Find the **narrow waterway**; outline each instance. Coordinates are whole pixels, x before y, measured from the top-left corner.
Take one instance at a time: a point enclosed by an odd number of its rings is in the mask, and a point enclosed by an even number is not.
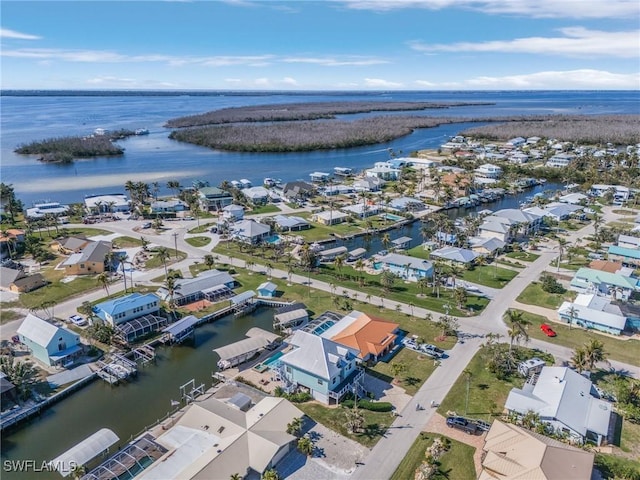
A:
[[[111,386],[100,378],[54,405],[38,417],[14,432],[2,435],[2,471],[0,477],[4,479],[34,479],[34,471],[18,472],[8,471],[6,460],[34,460],[39,468],[42,461],[51,460],[77,443],[102,428],[110,428],[119,436],[121,445],[171,410],[171,400],[180,400],[180,387],[194,378],[196,385],[204,384],[207,389],[212,383],[212,374],[216,369],[217,356],[212,349],[244,338],[245,332],[255,325],[272,332],[273,309],[261,308],[249,315],[238,318],[228,316],[196,329],[195,343],[187,343],[183,346],[158,347],[156,363],[140,368],[136,379],[118,386]],[[61,479],[57,472],[42,472],[37,474],[37,478]]]

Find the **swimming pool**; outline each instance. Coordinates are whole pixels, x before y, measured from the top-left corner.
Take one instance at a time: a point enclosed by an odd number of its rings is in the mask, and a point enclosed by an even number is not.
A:
[[[379,215],[383,218],[388,220],[397,221],[404,220],[404,217],[399,216],[394,214],[386,213]]]
[[[279,235],[273,235],[264,239],[265,242],[272,244],[277,244],[281,242],[281,239]]]
[[[283,355],[283,351],[279,351],[267,359],[263,362],[261,363],[266,366],[270,366],[276,362]]]

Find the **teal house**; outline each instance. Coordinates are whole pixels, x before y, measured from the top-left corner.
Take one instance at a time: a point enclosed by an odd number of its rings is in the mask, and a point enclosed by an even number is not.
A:
[[[26,345],[36,359],[43,364],[48,366],[63,367],[67,367],[73,364],[82,354],[83,350],[79,335],[65,328],[58,327],[32,314],[28,314],[18,329],[17,332],[21,342]]]
[[[264,282],[257,288],[258,296],[267,298],[271,298],[276,297],[277,289],[277,285],[272,282]]]
[[[278,369],[280,379],[285,390],[290,393],[298,391],[305,391],[311,394],[314,399],[326,404],[337,404],[344,395],[358,386],[364,375],[364,371],[356,366],[356,362],[359,352],[358,350],[301,330],[297,330],[289,343],[294,346],[293,350],[280,357]]]

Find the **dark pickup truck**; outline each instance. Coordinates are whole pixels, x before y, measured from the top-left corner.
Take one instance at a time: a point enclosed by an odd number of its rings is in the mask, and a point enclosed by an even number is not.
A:
[[[477,433],[478,429],[478,425],[475,423],[463,417],[455,416],[447,417],[446,422],[447,426],[461,430],[471,435]]]

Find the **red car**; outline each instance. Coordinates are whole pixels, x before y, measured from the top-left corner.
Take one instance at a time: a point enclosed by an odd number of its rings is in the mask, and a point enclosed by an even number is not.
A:
[[[542,324],[540,327],[543,332],[549,337],[554,337],[556,336],[556,332],[548,325],[546,324]]]

